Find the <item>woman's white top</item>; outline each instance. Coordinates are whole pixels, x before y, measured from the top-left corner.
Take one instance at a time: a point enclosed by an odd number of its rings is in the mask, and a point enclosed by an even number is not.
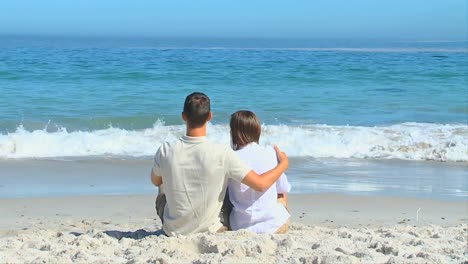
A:
[[[274,233],[280,227],[286,223],[290,216],[288,212],[284,206],[277,202],[277,193],[286,193],[290,191],[291,187],[284,173],[266,192],[258,192],[243,184],[234,180],[230,179],[228,183],[229,197],[234,206],[230,216],[230,224],[232,230],[247,229],[256,233]],[[250,166],[257,174],[261,174],[270,170],[277,166],[278,163],[276,153],[273,147],[262,147],[255,143],[251,143],[235,153]]]

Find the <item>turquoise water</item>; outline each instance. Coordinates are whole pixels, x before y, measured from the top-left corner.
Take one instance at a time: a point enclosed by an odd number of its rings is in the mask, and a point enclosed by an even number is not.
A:
[[[125,39],[36,38],[0,37],[0,179],[0,197],[16,197],[89,194],[122,194],[154,191],[148,181],[149,161],[162,142],[175,139],[183,134],[185,129],[180,114],[185,96],[194,91],[203,91],[211,97],[214,118],[208,129],[208,137],[215,142],[230,144],[228,120],[231,113],[241,108],[256,111],[264,125],[260,144],[278,144],[292,159],[288,173],[294,192],[335,192],[368,195],[412,196],[439,199],[466,199],[468,191],[466,169],[468,162],[468,42],[425,43],[311,40]],[[121,177],[110,185],[106,179],[113,179],[116,165]],[[65,173],[65,166],[72,166],[72,174]],[[85,162],[90,162],[92,169],[86,169]],[[36,163],[30,159],[46,159]],[[79,184],[69,185],[70,180]]]
[[[448,123],[466,123],[468,111],[467,100],[467,87],[468,55],[467,50],[454,49],[426,52],[417,47],[410,51],[398,52],[398,47],[383,50],[367,48],[355,51],[325,50],[290,49],[244,48],[216,47],[207,41],[204,47],[193,48],[157,42],[152,46],[145,42],[115,44],[97,43],[81,41],[60,43],[51,40],[38,43],[18,42],[0,44],[0,99],[5,106],[0,112],[0,128],[2,132],[15,130],[21,122],[27,129],[38,129],[49,123],[73,130],[80,129],[91,130],[111,126],[129,129],[150,128],[159,117],[169,124],[182,124],[179,117],[184,97],[192,91],[204,91],[213,99],[214,123],[227,123],[228,115],[239,108],[253,109],[265,123],[351,125],[376,125],[409,122]]]
[[[427,159],[461,161],[468,160],[466,146],[468,106],[468,55],[467,42],[434,43],[395,43],[354,41],[284,40],[136,39],[128,40],[98,39],[28,38],[0,37],[0,156],[9,158],[96,155],[117,155],[142,156],[149,155],[162,140],[177,136],[183,123],[180,114],[185,96],[193,91],[202,91],[210,96],[215,117],[212,122],[215,132],[225,129],[230,113],[240,109],[254,110],[271,133],[265,142],[284,141],[284,133],[297,137],[294,142],[284,142],[286,148],[296,156],[339,157],[343,150],[318,154],[311,149],[296,152],[303,137],[314,138],[309,144],[314,144],[322,137],[330,137],[330,145],[345,144],[348,149],[356,146],[349,143],[362,140],[355,135],[364,133],[365,138],[381,135],[390,142],[379,146],[377,137],[365,143],[367,149],[355,154],[351,153],[345,157]],[[95,142],[100,142],[110,135],[114,139],[136,132],[134,139],[152,129],[155,143],[141,152],[128,151],[127,139],[119,140],[120,148],[97,149],[91,139],[103,135]],[[45,139],[50,139],[50,145],[68,143],[70,149],[80,149],[74,152],[60,149],[52,153],[33,152],[31,146],[39,148]],[[227,136],[219,132],[215,137],[228,144]],[[413,154],[407,154],[402,149],[418,148]],[[371,149],[386,149],[375,154]]]

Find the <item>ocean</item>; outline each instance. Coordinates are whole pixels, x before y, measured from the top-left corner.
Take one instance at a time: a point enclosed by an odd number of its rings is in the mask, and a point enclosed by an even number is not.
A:
[[[435,169],[458,186],[440,186],[439,176],[433,176],[427,185],[444,188],[443,197],[468,197],[467,171],[468,151],[468,42],[404,42],[324,40],[232,39],[129,39],[34,37],[2,36],[0,43],[0,162],[24,161],[41,159],[67,162],[71,160],[149,160],[162,142],[176,139],[184,133],[184,124],[180,117],[185,96],[194,91],[205,92],[211,99],[214,116],[208,130],[210,140],[229,145],[229,114],[241,109],[253,110],[264,124],[260,144],[277,144],[293,159],[290,177],[299,191],[304,192],[344,190],[324,188],[346,179],[356,183],[364,179],[364,174],[351,173],[318,185],[326,178],[315,177],[312,185],[307,185],[315,169],[320,166],[321,176],[338,176],[326,163],[345,168],[356,161],[367,169],[379,163],[381,168],[419,167],[421,163]],[[423,192],[425,185],[413,193],[431,198],[439,191]],[[357,190],[347,188],[349,192],[373,193],[369,184]],[[395,190],[406,184],[403,179],[392,185]],[[375,181],[383,182],[397,176],[385,175]],[[390,184],[382,184],[388,187],[379,190],[385,194]],[[3,196],[15,196],[9,192]]]

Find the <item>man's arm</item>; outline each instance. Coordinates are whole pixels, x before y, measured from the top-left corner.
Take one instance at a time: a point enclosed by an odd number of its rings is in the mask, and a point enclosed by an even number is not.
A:
[[[161,153],[166,145],[167,144],[164,144],[160,146],[160,147],[157,151],[154,157],[154,165],[151,171],[151,175],[150,177],[153,184],[158,187],[162,185],[162,178],[160,164]]]
[[[286,170],[289,166],[288,159],[285,153],[283,152],[275,145],[274,147],[277,154],[278,159],[279,163],[276,167],[260,175],[259,176],[256,172],[252,170],[246,175],[242,181],[242,183],[247,185],[256,191],[263,192],[267,190],[271,187]]]
[[[160,186],[162,185],[162,177],[155,174],[153,169],[151,172],[151,180],[154,185],[159,187]]]

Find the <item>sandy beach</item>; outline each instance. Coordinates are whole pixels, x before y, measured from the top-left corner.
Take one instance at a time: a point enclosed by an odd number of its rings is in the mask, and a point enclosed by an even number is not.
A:
[[[187,236],[167,237],[160,235],[161,223],[155,214],[153,206],[154,195],[126,196],[91,196],[0,199],[0,263],[170,263],[374,263],[463,263],[468,261],[468,209],[466,201],[442,201],[412,198],[351,196],[335,194],[309,194],[305,195],[290,195],[292,222],[288,235],[259,235],[246,231],[229,232],[220,234],[200,234]]]
[[[463,263],[468,261],[468,207],[464,191],[463,172],[466,165],[423,162],[388,161],[362,162],[351,160],[334,165],[334,160],[318,161],[306,166],[300,160],[292,159],[292,167],[288,173],[295,191],[305,189],[308,193],[292,193],[289,200],[292,217],[289,233],[284,235],[259,235],[245,231],[172,237],[160,236],[161,223],[155,213],[154,202],[157,191],[149,182],[148,175],[151,160],[126,160],[104,159],[74,160],[10,160],[0,162],[0,263],[266,263]],[[451,181],[447,183],[439,179],[440,174]]]

